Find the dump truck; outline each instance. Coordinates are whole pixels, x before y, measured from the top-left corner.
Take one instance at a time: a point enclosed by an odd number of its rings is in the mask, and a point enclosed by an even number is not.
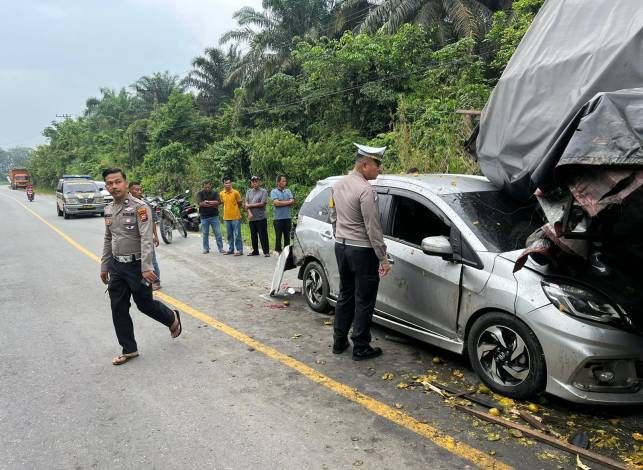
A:
[[[9,169],[8,178],[10,183],[11,189],[26,188],[31,182],[31,176],[28,170],[19,168]]]

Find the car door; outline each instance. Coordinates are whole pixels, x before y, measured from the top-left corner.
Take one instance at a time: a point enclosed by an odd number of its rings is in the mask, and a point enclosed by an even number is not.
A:
[[[413,192],[391,188],[388,217],[384,226],[387,249],[389,256],[394,263],[388,276],[382,278],[378,294],[377,309],[390,319],[414,328],[453,338],[456,330],[460,278],[462,265],[447,261],[438,256],[427,255],[420,248],[421,240],[426,237],[443,235],[449,237],[450,231],[450,222],[429,200]]]

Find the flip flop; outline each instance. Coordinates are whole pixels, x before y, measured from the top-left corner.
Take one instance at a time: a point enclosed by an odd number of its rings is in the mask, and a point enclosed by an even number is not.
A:
[[[182,326],[180,316],[180,314],[178,310],[174,310],[176,317],[176,321],[178,321],[177,325],[173,330],[170,326],[171,337],[173,338],[177,338],[182,332]]]
[[[112,364],[116,366],[124,364],[130,360],[135,358],[139,356],[139,352],[134,352],[132,353],[124,353],[114,358],[113,357]]]

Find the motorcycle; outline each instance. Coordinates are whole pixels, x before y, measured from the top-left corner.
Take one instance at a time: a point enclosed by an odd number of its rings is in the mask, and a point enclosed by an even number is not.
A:
[[[187,230],[194,231],[199,231],[200,225],[200,217],[197,208],[188,201],[187,197],[191,191],[187,190],[184,197],[177,199],[177,203],[181,209],[181,218]]]
[[[167,200],[157,197],[160,210],[160,215],[157,211],[159,222],[159,227],[162,239],[167,244],[171,244],[173,239],[173,230],[176,229],[185,239],[187,236],[187,232],[182,220],[181,219],[181,208],[178,202],[180,195]]]
[[[35,193],[33,189],[34,188],[28,187],[26,190],[26,194],[29,201],[29,202],[33,202],[35,197]]]

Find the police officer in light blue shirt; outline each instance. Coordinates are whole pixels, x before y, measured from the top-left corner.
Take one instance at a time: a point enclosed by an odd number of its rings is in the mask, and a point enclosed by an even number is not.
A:
[[[292,224],[292,207],[295,202],[292,192],[286,188],[287,184],[287,177],[281,173],[276,179],[277,187],[271,191],[271,198],[274,207],[273,216],[273,222],[276,240],[275,243],[275,249],[279,254],[282,250],[282,237],[284,247],[290,245],[290,235]]]

